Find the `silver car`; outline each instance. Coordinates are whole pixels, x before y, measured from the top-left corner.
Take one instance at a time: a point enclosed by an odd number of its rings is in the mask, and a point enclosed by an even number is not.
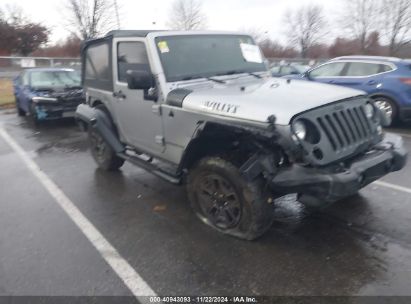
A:
[[[405,164],[407,155],[400,137],[383,134],[382,124],[386,123],[386,117],[362,91],[303,81],[272,78],[259,48],[250,36],[240,33],[157,31],[113,31],[102,38],[86,42],[82,52],[83,68],[83,84],[86,95],[86,103],[79,106],[76,113],[77,120],[88,132],[92,155],[101,169],[117,171],[127,160],[171,182],[186,185],[189,200],[194,212],[203,222],[224,233],[248,240],[256,239],[271,227],[276,199],[288,194],[298,194],[299,200],[311,207],[322,207],[347,196],[353,195],[363,187],[390,172],[400,170]]]

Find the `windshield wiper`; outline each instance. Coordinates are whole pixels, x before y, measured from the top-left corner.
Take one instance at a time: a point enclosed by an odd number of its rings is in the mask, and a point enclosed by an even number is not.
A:
[[[231,70],[229,71],[217,74],[217,76],[229,75],[240,74],[245,74],[256,77],[256,78],[261,79],[262,77],[261,75],[251,72],[244,71],[240,70]]]
[[[260,79],[262,78],[262,76],[258,74],[252,72],[248,72],[248,74],[257,78]]]
[[[219,79],[217,79],[212,77],[208,77],[205,79],[212,81],[217,82],[215,83],[220,83],[225,84],[226,82],[226,81]]]
[[[227,83],[223,80],[217,79],[212,77],[208,77],[197,75],[192,75],[194,76],[189,76],[185,77],[182,79],[180,80],[184,81],[188,80],[199,79],[204,78],[210,81],[216,82],[219,83]]]
[[[65,89],[81,89],[82,87],[78,85],[68,86],[70,85],[65,85]]]

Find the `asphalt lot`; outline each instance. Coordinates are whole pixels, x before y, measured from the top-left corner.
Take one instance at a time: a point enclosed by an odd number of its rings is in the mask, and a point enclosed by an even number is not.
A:
[[[97,170],[88,150],[85,134],[79,131],[72,121],[49,122],[35,128],[24,118],[20,118],[11,110],[2,110],[0,114],[0,125],[40,169],[67,197],[152,290],[159,295],[335,295],[411,295],[411,162],[404,170],[383,179],[386,184],[373,184],[361,191],[361,195],[340,202],[317,214],[307,216],[296,202],[284,210],[290,215],[281,222],[275,223],[269,232],[256,242],[245,242],[216,233],[196,219],[188,206],[184,188],[171,185],[127,163],[119,173],[108,173]],[[13,148],[0,135],[0,295],[133,295],[119,275],[56,201]],[[411,126],[390,131],[405,134],[406,145],[411,152]]]

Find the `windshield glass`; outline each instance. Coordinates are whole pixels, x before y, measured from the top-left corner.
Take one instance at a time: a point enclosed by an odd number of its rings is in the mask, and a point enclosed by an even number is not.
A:
[[[186,36],[165,36],[156,38],[156,43],[167,81],[171,82],[176,81],[215,76],[242,73],[258,72],[267,70],[264,63],[260,50],[249,36],[237,35],[188,35]]]
[[[81,79],[79,73],[80,72],[68,70],[63,70],[61,71],[35,71],[31,72],[31,86],[34,87],[81,87]]]

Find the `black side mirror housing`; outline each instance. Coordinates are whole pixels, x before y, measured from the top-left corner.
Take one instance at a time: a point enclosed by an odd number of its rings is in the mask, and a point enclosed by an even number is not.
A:
[[[126,73],[126,78],[128,86],[129,89],[136,90],[147,90],[153,87],[154,87],[154,78],[152,74],[147,71],[141,70],[128,70]]]

